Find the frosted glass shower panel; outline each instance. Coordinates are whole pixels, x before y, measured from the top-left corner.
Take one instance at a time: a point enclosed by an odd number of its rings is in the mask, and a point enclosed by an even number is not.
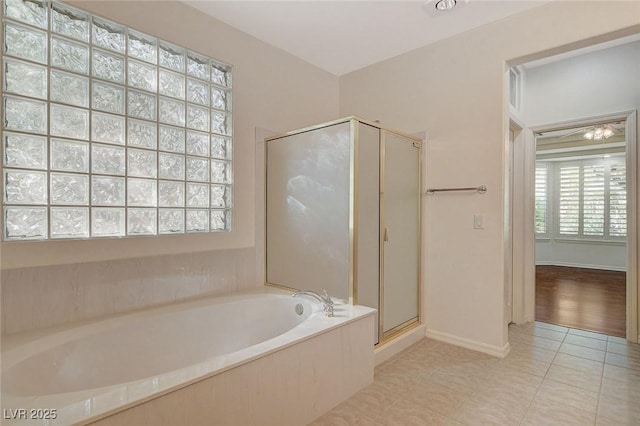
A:
[[[350,158],[352,149],[351,124],[346,122],[272,140],[267,143],[267,282],[292,288],[309,289],[320,292],[325,289],[334,297],[348,300],[350,291]]]
[[[418,316],[420,232],[419,202],[420,151],[410,139],[385,131],[384,136],[384,197],[383,210],[385,234],[383,252],[384,289],[383,310],[383,332],[389,331],[410,321]]]

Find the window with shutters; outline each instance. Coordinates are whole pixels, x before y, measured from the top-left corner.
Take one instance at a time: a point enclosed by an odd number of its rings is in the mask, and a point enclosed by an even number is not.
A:
[[[551,163],[556,170],[557,181],[556,185],[558,205],[557,213],[556,236],[561,237],[589,239],[620,239],[626,237],[626,171],[624,159],[605,160],[604,159],[565,163]]]
[[[541,238],[548,237],[548,233],[549,229],[548,224],[549,216],[548,212],[549,208],[548,195],[549,190],[548,185],[549,178],[548,177],[548,167],[546,163],[537,163],[535,171],[535,230],[536,236]]]
[[[627,202],[626,193],[627,189],[626,174],[626,167],[624,163],[612,165],[610,168],[609,183],[609,203],[608,201],[609,213],[608,231],[610,237],[626,237],[627,233]]]

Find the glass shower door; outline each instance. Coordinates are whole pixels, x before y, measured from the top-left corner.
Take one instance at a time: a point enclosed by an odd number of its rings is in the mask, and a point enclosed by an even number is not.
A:
[[[382,295],[383,335],[409,324],[418,317],[419,305],[420,215],[420,150],[413,140],[395,134],[384,130],[383,149],[382,227],[381,231],[383,243],[382,258],[383,272]]]

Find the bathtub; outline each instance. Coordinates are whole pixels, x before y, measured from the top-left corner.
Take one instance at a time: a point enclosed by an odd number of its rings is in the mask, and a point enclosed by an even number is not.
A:
[[[182,303],[34,333],[4,337],[2,343],[2,424],[42,425],[93,424],[99,425],[252,424],[301,425],[309,422],[373,381],[373,310],[366,307],[336,304],[335,317],[326,317],[319,303],[304,297],[293,299],[290,293],[265,288],[255,291]]]

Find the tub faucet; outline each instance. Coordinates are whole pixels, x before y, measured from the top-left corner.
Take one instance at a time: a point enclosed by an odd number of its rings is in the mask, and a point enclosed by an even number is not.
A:
[[[334,303],[326,290],[323,290],[323,294],[321,295],[311,290],[301,290],[293,293],[292,297],[296,297],[304,295],[309,296],[314,298],[323,304],[324,311],[328,317],[334,317]]]

